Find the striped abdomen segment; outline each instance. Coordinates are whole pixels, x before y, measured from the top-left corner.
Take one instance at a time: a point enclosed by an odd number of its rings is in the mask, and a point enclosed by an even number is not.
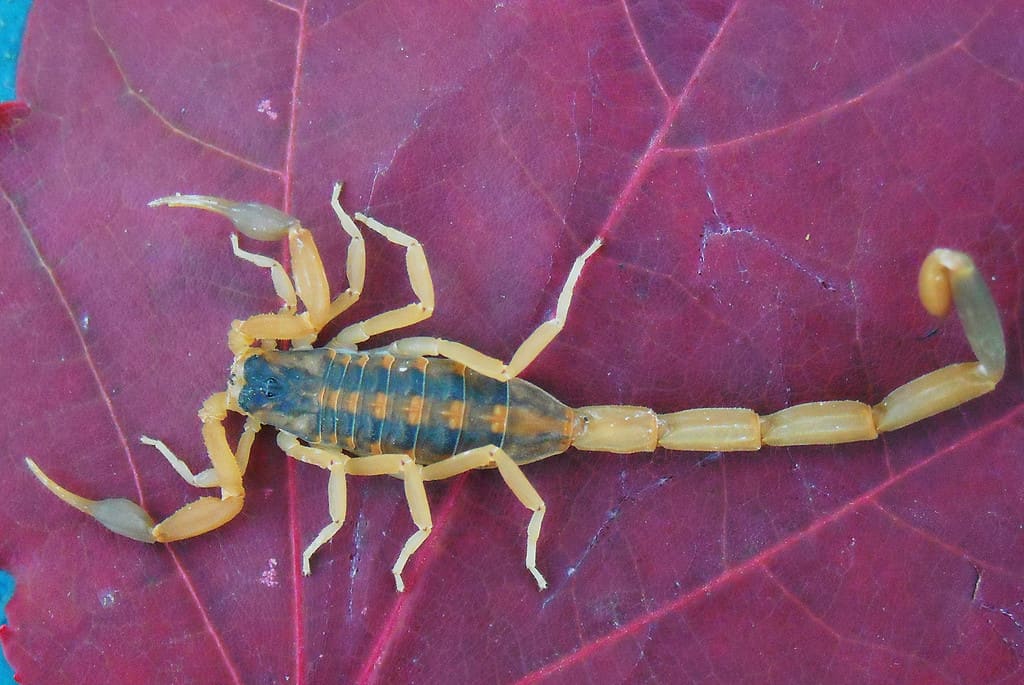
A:
[[[383,350],[347,353],[330,350],[312,350],[292,354],[324,353],[322,385],[315,431],[299,436],[312,444],[328,444],[357,455],[388,453],[409,453],[420,464],[433,463],[473,448],[491,444],[504,448],[516,462],[524,463],[565,451],[570,442],[574,418],[572,410],[532,384],[516,379],[506,383],[483,376],[461,364],[442,358],[397,358]]]

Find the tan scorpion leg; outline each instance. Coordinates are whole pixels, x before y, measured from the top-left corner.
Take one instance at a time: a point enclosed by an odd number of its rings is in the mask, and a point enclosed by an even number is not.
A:
[[[423,467],[423,479],[428,481],[445,479],[478,468],[496,466],[508,487],[524,506],[533,512],[527,530],[526,566],[533,576],[541,590],[547,588],[547,582],[536,566],[536,548],[546,508],[543,500],[515,462],[501,448],[490,445],[469,450],[455,455],[448,459]]]
[[[434,311],[435,301],[434,290],[424,249],[419,241],[403,232],[385,225],[376,220],[358,212],[355,217],[366,226],[392,243],[406,248],[406,266],[410,284],[418,301],[403,307],[378,314],[365,321],[349,325],[325,346],[332,348],[351,348],[375,335],[411,325],[429,318]],[[340,207],[335,207],[336,211],[340,211]]]
[[[34,475],[55,495],[70,505],[93,517],[113,532],[144,542],[168,542],[196,536],[222,526],[229,521],[241,510],[244,498],[242,476],[249,459],[249,453],[256,433],[261,426],[254,420],[248,420],[235,452],[230,449],[222,422],[226,415],[227,395],[222,392],[211,396],[204,404],[199,414],[203,422],[203,437],[212,465],[210,469],[195,476],[162,442],[144,438],[145,443],[156,446],[184,480],[197,487],[220,487],[221,497],[202,497],[186,505],[156,525],[150,516],[138,504],[126,499],[90,500],[70,492],[52,480],[30,459],[25,459]]]
[[[292,458],[330,470],[328,490],[331,521],[306,548],[303,554],[303,575],[310,575],[310,557],[338,531],[344,523],[346,511],[346,475],[367,476],[392,475],[401,478],[404,482],[405,492],[412,518],[418,529],[406,542],[392,570],[398,591],[405,591],[402,573],[408,560],[426,539],[432,530],[432,520],[423,483],[423,467],[418,465],[406,454],[385,454],[362,457],[351,457],[337,451],[302,445],[295,436],[281,431],[278,437],[278,445]]]
[[[661,415],[643,407],[613,406],[584,407],[576,411],[584,423],[572,442],[577,449],[622,452],[648,451],[660,446],[676,450],[734,451],[757,450],[763,445],[781,446],[842,443],[875,439],[879,433],[895,430],[960,405],[992,390],[1005,373],[1005,344],[997,310],[983,278],[967,254],[947,249],[936,249],[924,260],[919,276],[919,294],[926,309],[935,316],[945,316],[955,302],[967,339],[978,361],[953,364],[927,374],[898,387],[874,407],[858,401],[828,401],[800,404],[762,417],[750,409],[732,408],[696,409]]]
[[[313,554],[336,534],[345,522],[347,507],[347,492],[346,481],[347,467],[352,458],[339,451],[307,446],[301,444],[296,436],[279,430],[277,441],[280,448],[289,456],[300,461],[318,466],[330,472],[328,487],[328,500],[331,522],[324,527],[310,544],[304,550],[302,560],[302,571],[304,575],[310,575],[311,571],[310,561]]]
[[[344,523],[346,512],[346,475],[397,475],[403,479],[412,518],[418,529],[406,542],[393,568],[397,590],[404,591],[404,583],[401,575],[408,560],[427,538],[432,530],[432,522],[423,481],[444,479],[478,468],[496,466],[508,486],[525,507],[534,512],[528,526],[526,565],[535,578],[541,590],[547,587],[546,581],[536,567],[536,548],[546,507],[542,499],[513,460],[500,448],[488,446],[467,451],[440,462],[426,466],[415,465],[407,455],[381,455],[353,458],[338,451],[302,445],[295,436],[282,431],[278,435],[278,444],[289,457],[330,470],[328,491],[331,520],[305,549],[303,555],[303,575],[311,574],[310,559],[315,552],[335,535]]]
[[[564,327],[575,286],[582,273],[585,262],[603,243],[598,238],[575,261],[559,296],[555,316],[541,324],[520,345],[507,364],[496,358],[482,353],[464,344],[438,338],[424,337],[413,337],[396,341],[389,347],[393,353],[406,356],[442,356],[461,363],[483,375],[500,380],[506,380],[518,376],[550,343]]]
[[[411,516],[417,529],[406,541],[392,569],[398,592],[405,591],[402,573],[408,560],[429,536],[432,530],[432,519],[422,477],[423,467],[415,463],[412,458],[404,454],[382,454],[351,459],[347,467],[348,473],[361,476],[392,475],[402,478],[404,482],[404,489]]]

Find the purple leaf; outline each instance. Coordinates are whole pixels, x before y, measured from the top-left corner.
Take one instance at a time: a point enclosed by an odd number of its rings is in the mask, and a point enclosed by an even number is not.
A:
[[[312,5],[179,2],[174,6],[38,0],[29,19],[17,88],[31,112],[0,131],[0,229],[8,248],[0,279],[0,329],[6,417],[0,445],[0,564],[18,580],[3,646],[21,682],[704,682],[1013,682],[1024,660],[1024,464],[1020,325],[1024,160],[1024,13],[1016,2],[797,3],[460,3],[442,9],[408,1]],[[525,375],[572,405],[625,402],[667,411],[699,406],[747,406],[763,413],[816,398],[877,400],[908,379],[971,355],[955,320],[936,324],[915,301],[916,268],[932,246],[963,248],[985,270],[1007,329],[1008,375],[992,395],[874,442],[721,456],[663,452],[628,456],[573,452],[525,469],[548,506],[538,560],[552,587],[539,594],[522,561],[528,515],[493,472],[474,473],[429,487],[436,531],[406,568],[407,593],[396,595],[389,570],[412,526],[398,481],[386,478],[351,480],[348,523],[315,557],[312,577],[299,576],[299,551],[328,520],[325,472],[283,458],[269,432],[256,444],[243,515],[219,531],[171,546],[148,546],[115,536],[46,493],[23,465],[28,455],[68,488],[91,497],[130,497],[159,517],[197,496],[139,436],[161,437],[196,469],[205,467],[195,410],[225,383],[229,321],[278,307],[266,273],[231,256],[227,221],[191,210],[147,209],[146,201],[178,191],[266,202],[300,217],[316,236],[335,289],[342,289],[345,240],[328,205],[332,181],[346,181],[343,203],[410,232],[425,244],[438,294],[437,313],[407,334],[442,335],[504,358],[549,314],[572,261],[599,234],[607,242],[584,271],[565,330]],[[401,251],[371,236],[366,293],[347,323],[411,301]],[[284,245],[246,244],[283,259]]]

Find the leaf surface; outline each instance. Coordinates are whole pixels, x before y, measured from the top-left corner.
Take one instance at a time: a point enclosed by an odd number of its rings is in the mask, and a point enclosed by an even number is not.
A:
[[[7,255],[0,273],[0,376],[7,381],[0,489],[0,564],[17,578],[3,646],[21,682],[747,682],[1014,682],[1024,657],[1024,480],[1020,318],[1022,285],[1024,16],[1017,2],[779,3],[742,2],[472,3],[429,9],[418,3],[184,3],[141,9],[124,2],[40,2],[30,15],[17,89],[32,112],[7,121],[0,137],[0,227]],[[335,289],[343,288],[344,241],[327,201],[333,180],[345,180],[344,204],[414,234],[426,246],[438,295],[437,313],[409,334],[441,335],[505,358],[550,312],[573,259],[598,235],[607,241],[584,271],[565,330],[525,375],[570,404],[635,403],[664,411],[700,406],[748,406],[764,414],[797,402],[850,397],[875,402],[900,383],[970,354],[955,321],[934,323],[915,301],[916,268],[929,249],[939,245],[968,250],[987,274],[1007,330],[1010,368],[996,393],[871,443],[726,455],[569,453],[525,470],[548,504],[538,560],[552,587],[539,594],[522,563],[527,514],[494,473],[474,473],[429,487],[436,530],[406,570],[407,593],[397,596],[388,570],[412,528],[398,482],[387,478],[351,480],[348,523],[300,577],[299,552],[327,520],[326,474],[282,458],[269,432],[256,445],[243,515],[220,531],[172,546],[147,546],[114,536],[43,491],[22,463],[31,454],[59,483],[90,497],[128,496],[162,516],[196,495],[139,436],[161,437],[198,469],[205,467],[195,412],[205,397],[225,386],[229,321],[278,307],[266,273],[231,256],[226,222],[201,212],[146,208],[147,200],[180,191],[267,202],[298,216],[315,232]],[[351,322],[410,301],[401,251],[371,236],[366,289]],[[246,245],[285,260],[283,245]]]

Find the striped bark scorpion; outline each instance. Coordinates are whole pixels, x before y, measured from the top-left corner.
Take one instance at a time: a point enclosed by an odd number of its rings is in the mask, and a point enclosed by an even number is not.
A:
[[[621,453],[648,452],[659,448],[695,451],[746,451],[771,446],[835,444],[872,439],[954,407],[992,390],[1005,372],[1005,344],[997,310],[985,282],[967,254],[937,248],[924,261],[919,278],[919,295],[928,312],[944,317],[954,301],[977,361],[950,365],[906,383],[872,406],[856,401],[823,401],[797,405],[763,416],[744,408],[705,408],[658,414],[646,407],[613,405],[570,408],[519,376],[563,328],[583,265],[603,243],[598,238],[575,260],[559,296],[554,316],[535,329],[506,363],[457,342],[431,337],[408,337],[381,348],[359,351],[357,345],[380,333],[405,327],[432,316],[436,297],[421,242],[358,212],[354,219],[405,250],[407,273],[417,301],[345,327],[323,347],[312,347],[323,327],[356,302],[364,285],[365,251],[361,230],[339,203],[341,184],[335,184],[331,205],[350,241],[347,254],[348,288],[332,300],[324,267],[310,232],[293,218],[272,207],[205,196],[177,195],[154,200],[150,206],[193,207],[227,216],[240,233],[258,240],[289,239],[292,279],[278,261],[241,249],[235,234],[230,235],[235,256],[270,271],[275,291],[285,304],[279,311],[233,322],[227,339],[234,357],[226,391],[213,394],[198,412],[211,467],[195,475],[163,442],[142,436],[141,441],[158,449],[184,481],[198,488],[220,488],[220,497],[202,496],[156,524],[140,506],[126,499],[89,500],[64,489],[26,458],[34,475],[61,500],[90,515],[114,532],[149,544],[195,537],[224,525],[241,511],[244,495],[242,481],[256,434],[264,424],[277,428],[277,444],[290,457],[328,470],[328,522],[302,553],[302,573],[309,575],[311,556],[341,528],[346,516],[346,476],[392,475],[401,479],[416,531],[407,539],[392,570],[398,592],[404,589],[402,574],[408,560],[433,531],[424,483],[483,468],[496,468],[510,490],[532,514],[528,524],[525,564],[542,590],[547,584],[536,565],[536,549],[546,504],[519,467],[573,449]],[[236,449],[231,449],[222,422],[230,410],[247,417]]]

